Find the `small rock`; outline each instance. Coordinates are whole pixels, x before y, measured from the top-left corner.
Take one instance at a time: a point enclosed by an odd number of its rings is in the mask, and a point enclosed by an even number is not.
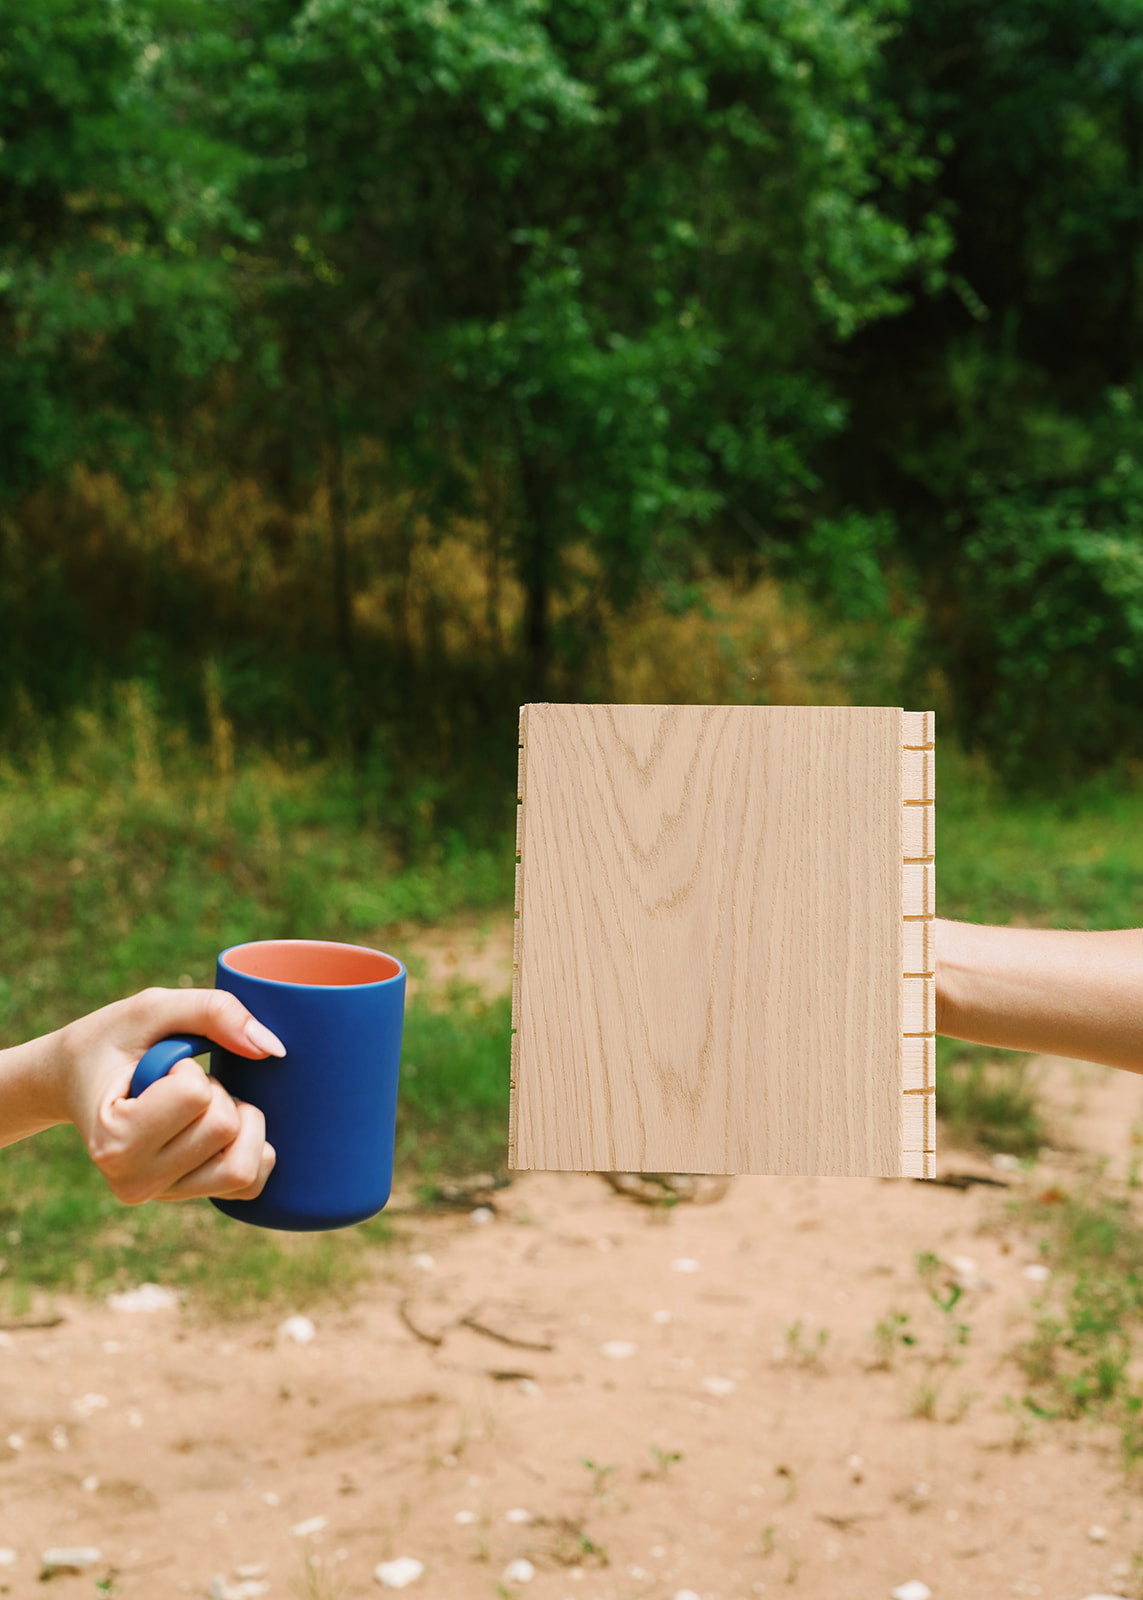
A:
[[[516,1386],[520,1393],[530,1396],[538,1396],[540,1392],[539,1385],[532,1379],[524,1377],[517,1380]]]
[[[1025,1266],[1023,1275],[1027,1280],[1038,1283],[1043,1283],[1048,1281],[1051,1275],[1050,1269],[1042,1263],[1033,1263]]]
[[[208,1591],[209,1600],[256,1600],[270,1592],[270,1583],[257,1579],[247,1579],[231,1584],[222,1574],[215,1574],[212,1579]]]
[[[265,1491],[262,1497],[263,1503],[270,1507],[277,1507],[280,1503],[280,1497],[275,1491]]]
[[[658,1325],[665,1325],[670,1323],[673,1319],[673,1315],[668,1309],[659,1309],[651,1313],[651,1320]]]
[[[1119,1595],[1109,1595],[1102,1593],[1086,1595],[1082,1600],[1123,1600],[1123,1596]]]
[[[1020,1161],[1015,1155],[1004,1153],[996,1153],[991,1157],[993,1167],[998,1170],[1011,1172],[1020,1171]]]
[[[952,1269],[954,1285],[963,1291],[986,1289],[991,1286],[978,1270],[977,1264],[973,1258],[958,1255],[951,1258],[950,1265]]]
[[[526,1524],[532,1521],[532,1514],[525,1508],[518,1507],[513,1508],[506,1512],[505,1517],[506,1521],[513,1524]]]
[[[24,1449],[25,1442],[22,1436],[17,1433],[8,1434],[6,1442],[9,1448],[14,1452],[18,1452]]]
[[[1089,1527],[1087,1534],[1089,1541],[1096,1543],[1106,1543],[1110,1537],[1107,1528],[1101,1525],[1096,1524]]]
[[[280,1324],[278,1332],[281,1337],[288,1339],[299,1344],[307,1344],[314,1339],[316,1332],[315,1324],[309,1318],[302,1315],[291,1315]]]
[[[892,1590],[892,1600],[931,1600],[931,1591],[927,1585],[919,1580],[910,1580]]]
[[[695,1591],[688,1589],[682,1589],[675,1593],[673,1600],[700,1600],[700,1596]]]
[[[535,1575],[535,1569],[532,1563],[525,1558],[516,1558],[510,1562],[504,1570],[502,1577],[504,1582],[511,1583],[525,1584],[531,1582]]]
[[[322,1515],[318,1515],[302,1521],[292,1527],[291,1531],[296,1537],[304,1538],[323,1531],[328,1525],[328,1518]]]
[[[423,1562],[410,1557],[400,1557],[393,1560],[380,1563],[375,1569],[374,1574],[375,1580],[387,1588],[400,1589],[406,1587],[420,1577],[424,1570]]]
[[[70,1446],[70,1442],[67,1430],[62,1424],[56,1424],[50,1431],[49,1439],[52,1449],[60,1453],[66,1452]]]
[[[15,1565],[18,1559],[18,1554],[16,1550],[5,1547],[0,1547],[0,1568],[6,1568]]]
[[[96,1393],[89,1393],[73,1402],[73,1409],[82,1420],[89,1417],[97,1410],[108,1407],[108,1400],[106,1396]]]
[[[864,1465],[863,1457],[860,1454],[854,1453],[847,1458],[847,1466],[853,1471],[860,1471]]]
[[[674,1259],[671,1264],[672,1270],[682,1273],[694,1273],[700,1270],[700,1265],[698,1261],[692,1258],[684,1258]]]
[[[630,1341],[618,1340],[604,1342],[600,1347],[601,1354],[610,1359],[617,1360],[629,1359],[637,1354],[638,1346]]]
[[[236,1577],[241,1580],[255,1580],[267,1577],[268,1567],[264,1561],[258,1563],[249,1563],[236,1566],[234,1570]]]
[[[732,1393],[736,1386],[732,1380],[716,1376],[710,1376],[702,1379],[702,1387],[705,1392],[713,1396],[723,1397]]]
[[[454,1520],[457,1523],[463,1525],[473,1525],[478,1521],[477,1513],[471,1510],[462,1510],[455,1513]]]
[[[150,1312],[178,1307],[179,1295],[175,1290],[152,1283],[144,1283],[135,1289],[119,1293],[113,1293],[108,1296],[108,1304],[114,1309],[127,1313]]]
[[[91,1475],[83,1478],[81,1482],[81,1489],[86,1492],[94,1492],[98,1490],[100,1486],[100,1479],[96,1476]]]
[[[475,1226],[486,1225],[494,1221],[494,1213],[490,1207],[484,1206],[478,1206],[470,1213],[469,1218],[470,1223]]]
[[[410,1257],[411,1264],[421,1271],[428,1273],[436,1269],[435,1259],[429,1252],[417,1252]]]
[[[50,1574],[61,1572],[80,1573],[102,1561],[102,1552],[96,1547],[80,1547],[72,1548],[52,1547],[41,1554],[41,1564],[45,1573]]]

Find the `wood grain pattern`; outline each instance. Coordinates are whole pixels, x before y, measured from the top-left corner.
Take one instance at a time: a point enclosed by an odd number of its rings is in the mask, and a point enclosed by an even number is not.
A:
[[[904,919],[930,919],[933,893],[931,855],[931,816],[905,824],[905,805],[932,806],[932,716],[885,708],[598,706],[530,705],[521,714],[519,851],[510,1164],[519,1168],[897,1175],[925,1167],[931,1151],[932,1077],[925,1034],[932,1017],[931,940]]]

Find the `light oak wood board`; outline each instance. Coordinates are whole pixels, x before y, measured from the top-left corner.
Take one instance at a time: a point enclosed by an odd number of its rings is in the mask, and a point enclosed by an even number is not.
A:
[[[534,704],[521,709],[510,1165],[520,1169],[932,1176],[934,1168],[933,717],[896,708],[689,706],[601,706]]]

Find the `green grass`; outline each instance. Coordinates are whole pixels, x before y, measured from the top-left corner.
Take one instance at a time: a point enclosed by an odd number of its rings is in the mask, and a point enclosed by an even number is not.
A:
[[[980,764],[937,742],[937,905],[941,917],[989,923],[1018,923],[1034,926],[1093,929],[1143,925],[1143,786],[1137,774],[1102,780],[1055,796],[1017,797],[1006,795]]]
[[[1143,1231],[1129,1192],[1118,1191],[1096,1170],[1072,1193],[1052,1187],[1012,1208],[1016,1221],[1037,1237],[1040,1258],[1053,1270],[1032,1336],[1016,1351],[1028,1388],[1023,1404],[1034,1414],[1047,1419],[1099,1418],[1117,1425],[1127,1466],[1143,1463],[1143,1392],[1132,1374],[1143,1336]]]

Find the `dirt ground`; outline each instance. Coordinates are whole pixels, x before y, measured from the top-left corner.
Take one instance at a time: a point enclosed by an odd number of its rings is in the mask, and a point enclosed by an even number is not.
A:
[[[492,1214],[396,1215],[397,1240],[351,1307],[312,1312],[313,1338],[299,1343],[280,1324],[210,1327],[187,1305],[144,1311],[65,1301],[59,1326],[5,1333],[0,1347],[0,1593],[75,1595],[353,1598],[383,1593],[375,1569],[405,1557],[424,1566],[408,1591],[427,1600],[675,1600],[745,1600],[754,1595],[875,1600],[912,1581],[943,1597],[1037,1595],[1059,1600],[1132,1592],[1132,1560],[1143,1544],[1143,1504],[1121,1474],[1114,1437],[1095,1425],[1023,1421],[1010,1405],[1023,1391],[1011,1354],[1048,1285],[1024,1275],[1035,1249],[1005,1217],[1004,1203],[1023,1188],[1064,1179],[1095,1152],[1122,1173],[1143,1107],[1143,1083],[1131,1076],[1067,1062],[1039,1062],[1059,1145],[1028,1175],[946,1148],[938,1170],[996,1179],[966,1190],[905,1180],[737,1179],[716,1202],[653,1209],[616,1194],[598,1176],[524,1176],[495,1195]],[[474,927],[427,941],[424,981],[460,974],[503,983],[511,949],[502,928],[478,937]],[[966,1286],[955,1315],[971,1327],[967,1345],[954,1345],[915,1268],[919,1251],[933,1251]],[[872,1329],[899,1311],[916,1341],[879,1368]],[[41,1584],[42,1553],[52,1547],[98,1549],[92,1565]]]

